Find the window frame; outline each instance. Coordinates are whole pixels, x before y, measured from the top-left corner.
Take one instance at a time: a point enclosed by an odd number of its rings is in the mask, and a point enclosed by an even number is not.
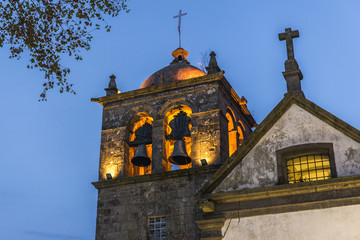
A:
[[[287,161],[293,158],[309,155],[316,154],[321,154],[328,155],[330,164],[331,178],[336,178],[337,176],[334,153],[333,148],[333,143],[310,143],[308,144],[302,144],[289,147],[282,149],[276,151],[277,164],[278,176],[278,184],[289,184],[288,178],[287,167]],[[322,180],[317,180],[320,181]]]
[[[165,218],[165,232],[167,237],[167,219],[166,215],[157,215],[155,216],[147,216],[147,239],[150,239],[150,219],[163,218]]]

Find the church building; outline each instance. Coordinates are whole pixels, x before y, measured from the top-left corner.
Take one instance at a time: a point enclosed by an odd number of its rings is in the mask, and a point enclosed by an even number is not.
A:
[[[191,65],[187,58],[189,53],[181,47],[172,52],[172,60],[169,65],[159,70],[146,79],[139,89],[122,93],[117,89],[115,75],[111,76],[105,96],[91,99],[103,106],[99,172],[99,180],[93,183],[98,192],[96,231],[96,240],[139,240],[234,239],[360,239],[360,132],[307,99],[301,88],[302,74],[294,57],[293,38],[299,37],[299,32],[289,28],[279,35],[279,40],[285,40],[287,48],[284,76],[288,89],[280,103],[258,125],[249,111],[246,98],[236,93],[218,65],[215,52],[211,52],[209,63],[205,72]]]

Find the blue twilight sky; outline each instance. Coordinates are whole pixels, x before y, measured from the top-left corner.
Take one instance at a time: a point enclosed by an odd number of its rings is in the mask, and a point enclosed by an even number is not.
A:
[[[64,65],[71,67],[70,79],[77,90],[77,95],[50,93],[46,103],[36,101],[42,89],[43,75],[36,70],[26,70],[26,58],[20,61],[8,59],[8,49],[0,49],[1,82],[0,95],[2,99],[0,125],[1,138],[0,165],[0,238],[6,240],[94,240],[95,229],[97,192],[90,182],[97,180],[100,140],[102,107],[98,104],[90,102],[90,98],[103,96],[109,75],[116,74],[118,87],[122,92],[137,89],[148,76],[171,62],[171,53],[178,45],[177,20],[172,18],[181,9],[189,14],[183,18],[183,48],[189,51],[190,63],[197,66],[202,52],[212,49],[216,52],[219,65],[226,72],[225,76],[240,96],[245,96],[248,101],[248,107],[259,124],[282,98],[286,90],[286,83],[282,76],[286,54],[285,42],[279,42],[277,34],[287,27],[300,30],[300,38],[294,40],[295,56],[304,75],[302,86],[307,98],[355,127],[360,128],[359,94],[360,86],[359,68],[360,64],[360,0],[235,0],[231,1],[205,0],[191,0],[173,1],[167,0],[145,1],[129,0],[129,6],[133,11],[108,21],[113,25],[111,33],[97,32],[93,41],[91,50],[83,54],[85,60],[78,62],[64,57]]]

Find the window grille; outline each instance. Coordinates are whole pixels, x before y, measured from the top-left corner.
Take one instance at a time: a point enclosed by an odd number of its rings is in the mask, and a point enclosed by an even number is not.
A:
[[[323,154],[313,154],[309,155],[301,156],[287,160],[287,165],[288,183],[294,183],[312,181],[323,180],[331,178],[331,171],[330,164],[329,155]]]
[[[150,218],[149,219],[149,240],[166,240],[166,217],[152,217]]]

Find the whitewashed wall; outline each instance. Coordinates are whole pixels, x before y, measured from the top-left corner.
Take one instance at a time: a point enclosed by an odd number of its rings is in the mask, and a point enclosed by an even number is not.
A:
[[[275,185],[278,180],[277,170],[276,151],[281,149],[300,144],[315,143],[333,143],[335,160],[338,177],[356,175],[360,174],[360,144],[295,104],[293,104],[244,158],[214,191],[215,192],[223,192],[251,188],[270,186]]]
[[[230,219],[226,221],[222,229],[223,239],[226,240],[309,240],[360,240],[360,205],[354,205],[352,206],[338,207],[325,209],[304,211],[276,214],[257,216],[238,219]]]

